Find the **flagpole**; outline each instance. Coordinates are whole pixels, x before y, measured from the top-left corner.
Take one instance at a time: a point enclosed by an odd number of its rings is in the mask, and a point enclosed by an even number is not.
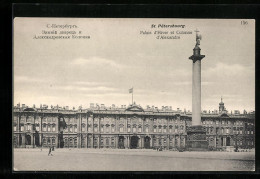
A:
[[[133,104],[133,86],[132,88],[132,106]]]

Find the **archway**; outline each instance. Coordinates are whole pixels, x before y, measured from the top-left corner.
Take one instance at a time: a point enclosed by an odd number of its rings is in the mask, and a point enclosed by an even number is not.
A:
[[[36,130],[35,137],[35,145],[38,146],[40,145],[39,138],[39,134]]]
[[[144,148],[149,149],[150,147],[150,142],[151,138],[147,136],[144,138]]]
[[[230,146],[230,137],[227,137],[226,140],[226,146]]]
[[[119,136],[118,143],[118,148],[121,148],[119,149],[124,148],[125,148],[124,145],[124,136]]]
[[[131,141],[130,148],[132,149],[136,149],[138,146],[138,142],[139,138],[137,136],[133,136],[131,137]]]
[[[26,135],[26,143],[24,144],[28,145],[31,145],[31,136],[30,135]]]
[[[22,144],[22,137],[19,133],[19,146],[23,145]]]

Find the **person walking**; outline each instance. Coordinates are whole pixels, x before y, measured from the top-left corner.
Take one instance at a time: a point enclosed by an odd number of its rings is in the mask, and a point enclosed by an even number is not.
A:
[[[49,150],[48,156],[51,155],[52,157],[51,150],[52,152],[52,147],[50,145]]]

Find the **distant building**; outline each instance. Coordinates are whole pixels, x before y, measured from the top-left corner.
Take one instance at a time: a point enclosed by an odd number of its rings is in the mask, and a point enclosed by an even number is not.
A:
[[[140,106],[135,104],[130,105],[126,108],[118,108],[114,106],[111,108],[107,108],[101,103],[101,108],[97,104],[95,108],[92,102],[89,109],[84,109],[80,108],[77,110],[62,109],[58,106],[51,109],[44,108],[42,105],[41,108],[30,108],[18,105],[13,108],[13,143],[14,147],[42,147],[55,146],[61,148],[142,148],[157,148],[161,146],[166,149],[174,149],[180,147],[185,147],[187,138],[186,127],[191,125],[192,112],[188,111],[187,113],[180,110],[174,111],[170,108],[162,110],[154,106],[144,109]],[[224,102],[220,101],[219,108],[221,112],[217,113],[202,113],[202,125],[206,127],[207,139],[210,147],[217,148],[224,148],[227,146],[237,146],[241,148],[253,148],[255,145],[255,114],[251,112],[248,114],[229,114],[225,112]]]

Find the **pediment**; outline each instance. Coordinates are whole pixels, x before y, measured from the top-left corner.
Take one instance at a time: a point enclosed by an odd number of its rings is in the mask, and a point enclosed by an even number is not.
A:
[[[219,117],[229,117],[229,115],[225,113],[223,113],[219,115],[221,116]]]
[[[135,106],[131,106],[126,109],[126,111],[140,112],[143,112],[144,111],[142,107],[141,106],[133,105]]]

